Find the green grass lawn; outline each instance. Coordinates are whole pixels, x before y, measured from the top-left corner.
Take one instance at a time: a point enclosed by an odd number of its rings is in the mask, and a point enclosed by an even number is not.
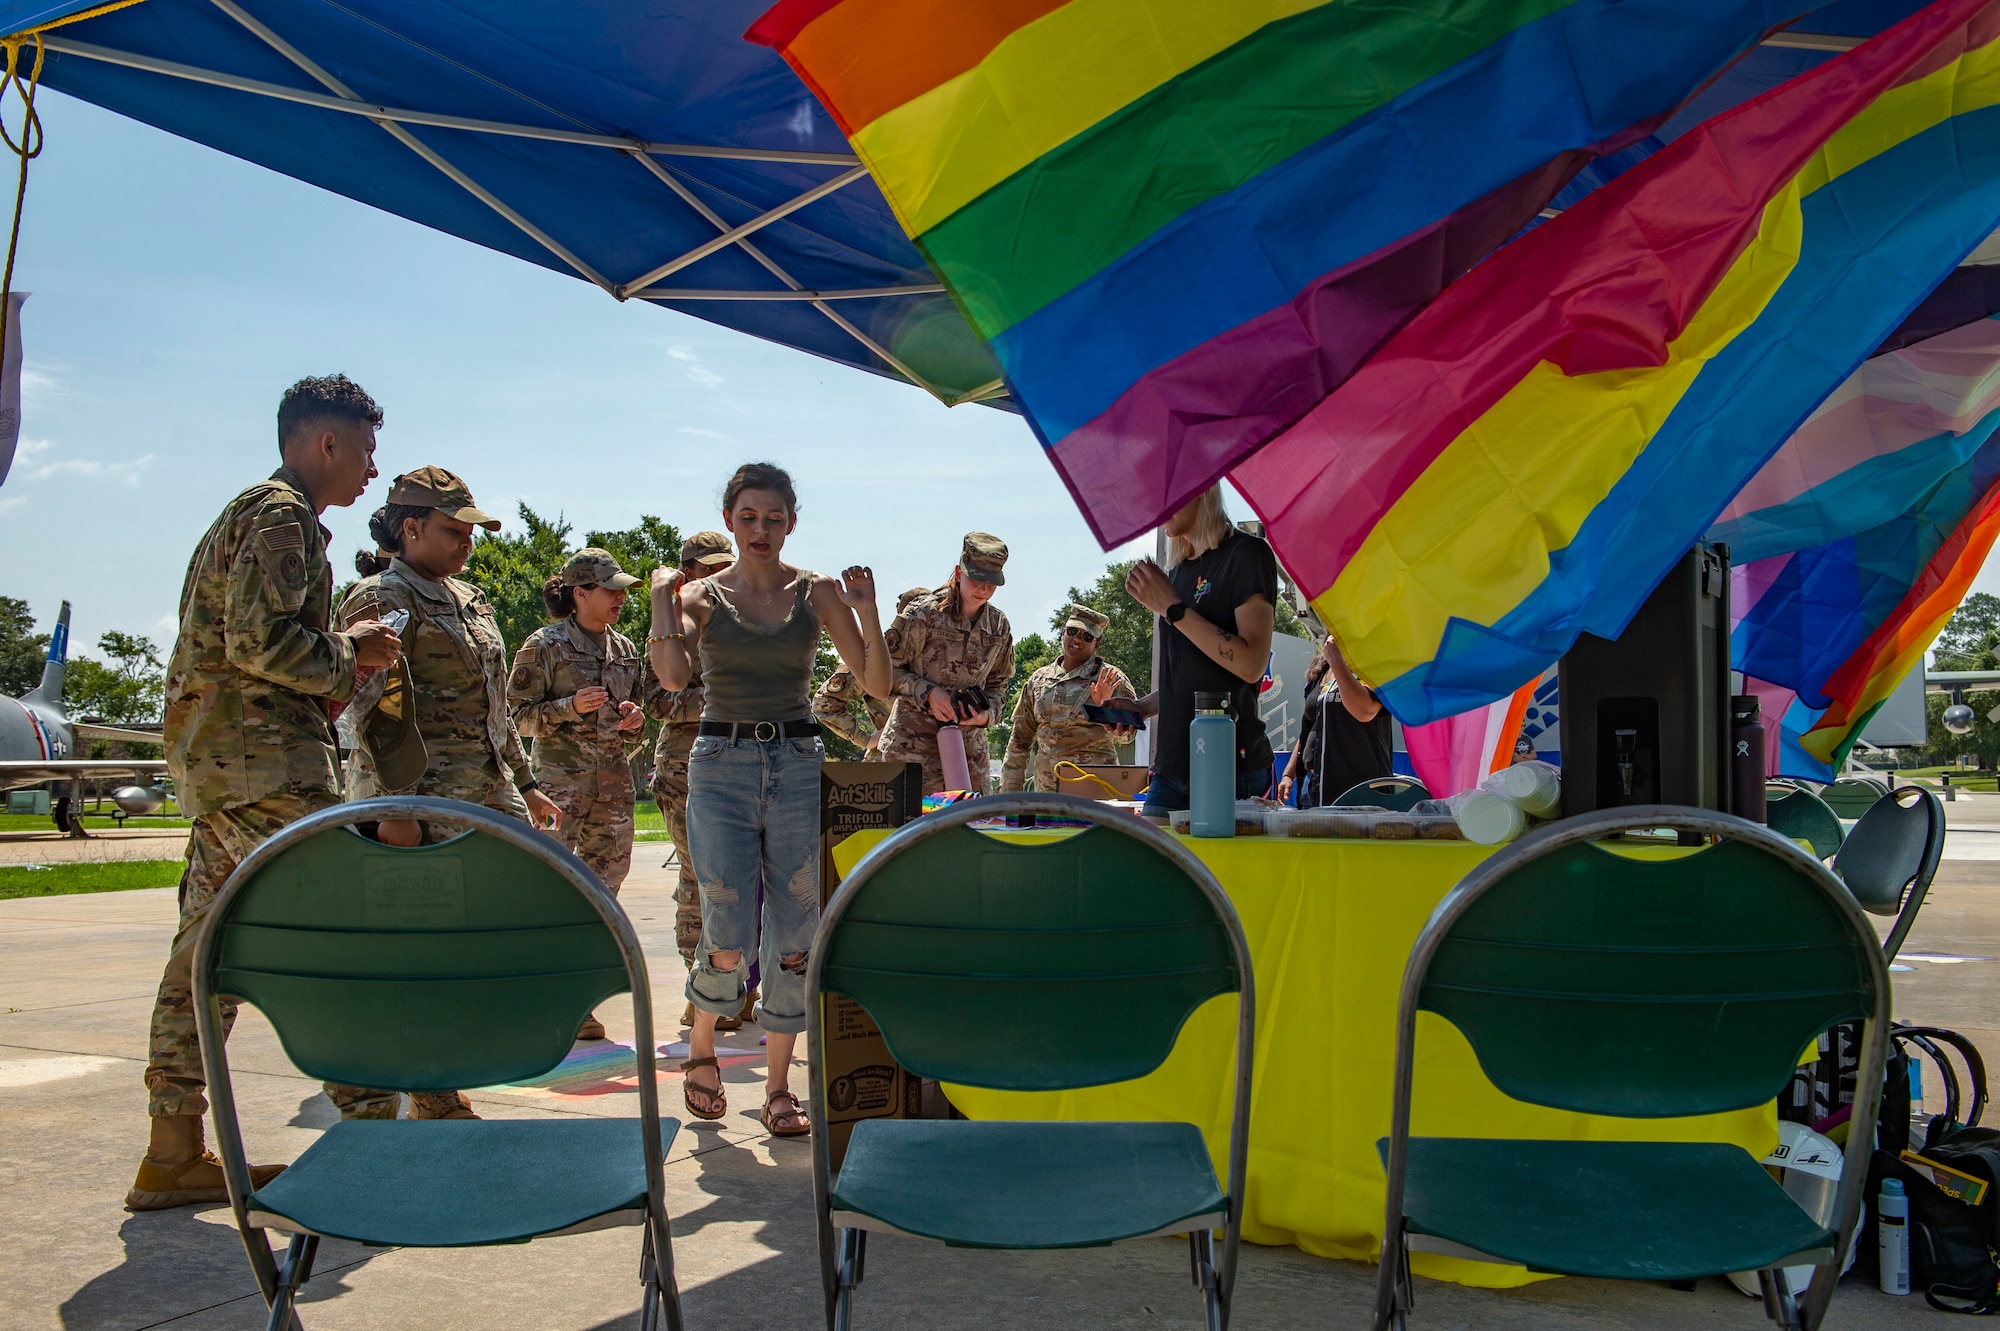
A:
[[[1931,786],[1939,786],[1941,775],[1949,774],[1952,787],[1975,792],[1994,793],[2000,778],[1993,774],[1980,775],[1968,770],[1951,767],[1930,767],[1911,769],[1896,768],[1896,776],[1898,780],[1918,781]]]
[[[0,866],[0,900],[176,886],[179,882],[183,866],[181,859],[56,864],[44,867]]]
[[[51,817],[41,815],[0,813],[0,832],[54,831],[56,827]],[[122,825],[128,828],[184,828],[190,825],[190,819],[174,816],[156,815],[126,818]],[[108,816],[86,815],[83,821],[86,829],[112,829],[120,826],[118,821]]]

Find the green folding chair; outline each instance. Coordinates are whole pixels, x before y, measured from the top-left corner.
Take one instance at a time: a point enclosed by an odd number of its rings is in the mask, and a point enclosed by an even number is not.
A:
[[[1543,1272],[1665,1282],[1757,1269],[1769,1315],[1783,1327],[1818,1328],[1834,1290],[1867,1173],[1881,1086],[1890,990],[1883,954],[1853,899],[1825,865],[1767,828],[1724,814],[1670,806],[1633,806],[1571,818],[1532,833],[1474,869],[1437,907],[1418,939],[1405,972],[1399,1011],[1391,1136],[1384,1143],[1388,1200],[1374,1326],[1403,1328],[1412,1302],[1409,1248],[1499,1259]],[[1713,1114],[1767,1104],[1791,1081],[1800,1051],[1836,1022],[1866,1019],[1843,1174],[1830,1216],[1807,1214],[1749,1153],[1732,1144],[1410,1137],[1417,1011],[1442,1015],[1469,1040],[1487,1077],[1510,1098],[1562,1110],[1637,1119]],[[1674,859],[1633,859],[1594,843],[1621,833],[1662,828],[1718,842]],[[1811,1264],[1818,1268],[1802,1300],[1795,1298],[1780,1268]]]
[[[836,1177],[825,1131],[814,1133],[814,1193],[828,1325],[847,1331],[853,1289],[862,1282],[867,1232],[886,1230],[969,1248],[1048,1249],[1106,1245],[1124,1239],[1186,1232],[1210,1331],[1227,1327],[1243,1200],[1254,1033],[1253,977],[1248,949],[1233,909],[1208,869],[1174,838],[1123,811],[1070,795],[1004,795],[955,805],[909,824],[866,855],[823,912],[807,973],[810,1013],[826,992],[846,995],[869,1011],[898,1063],[914,1075],[985,1088],[1043,1092],[1108,1084],[1143,1076],[1163,1063],[1190,1013],[1215,994],[1237,992],[1237,1045],[1227,1191],[1219,1185],[1200,1129],[1185,1122],[863,1120],[856,1124]],[[1092,824],[1072,835],[1038,844],[1009,843],[970,828],[973,820],[1028,813]],[[819,1020],[808,1039],[814,1104],[831,1105]],[[1088,1038],[1078,1038],[1079,1013],[1090,1013]]]
[[[293,1306],[323,1237],[407,1247],[483,1247],[627,1224],[642,1226],[642,1328],[682,1328],[661,1166],[679,1122],[659,1116],[645,959],[629,921],[595,873],[553,839],[515,819],[469,804],[424,797],[388,797],[335,806],[281,829],[246,858],[219,893],[196,945],[193,967],[199,1038],[230,1202],[274,1331],[297,1323]],[[536,1078],[561,1064],[586,1013],[619,991],[632,993],[640,1118],[488,1121],[347,1121],[333,1126],[279,1177],[253,1191],[232,1091],[218,999],[222,994],[255,1005],[272,1024],[294,1065],[311,1077],[402,1092],[481,1086]],[[405,817],[467,830],[439,844],[404,850],[365,839],[352,825]],[[280,1265],[267,1229],[292,1236]]]
[[[1767,783],[1766,788],[1767,825],[1782,836],[1807,842],[1816,857],[1824,860],[1839,852],[1845,836],[1839,816],[1816,792],[1788,783]]]
[[[1856,820],[1863,816],[1872,805],[1887,793],[1886,784],[1875,778],[1852,777],[1840,779],[1820,792],[1821,796],[1841,820]]]
[[[1336,806],[1374,806],[1397,812],[1407,812],[1416,804],[1432,797],[1421,781],[1411,778],[1392,776],[1358,783],[1342,793],[1332,803]]]

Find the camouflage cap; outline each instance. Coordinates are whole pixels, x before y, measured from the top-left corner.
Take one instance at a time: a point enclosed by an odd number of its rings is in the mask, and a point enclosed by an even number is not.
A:
[[[565,585],[576,587],[600,586],[616,590],[629,588],[640,582],[638,578],[623,571],[613,555],[601,548],[588,547],[571,556],[563,569],[562,580]]]
[[[897,597],[896,607],[899,612],[905,608],[917,598],[929,594],[932,588],[924,586],[918,586],[907,589]]]
[[[1003,569],[1008,557],[1007,545],[997,537],[987,533],[974,531],[966,534],[962,547],[960,566],[966,574],[976,580],[996,585],[1004,585]]]
[[[1102,638],[1109,621],[1108,616],[1085,605],[1073,603],[1069,608],[1064,627],[1075,627],[1087,633],[1094,639]]]
[[[476,508],[469,488],[463,480],[448,470],[432,465],[395,477],[386,502],[390,504],[433,508],[453,519],[497,531],[502,525],[500,520]]]
[[[709,567],[733,563],[735,559],[732,543],[727,535],[711,530],[694,533],[683,542],[680,552],[680,562],[684,569],[694,566]]]

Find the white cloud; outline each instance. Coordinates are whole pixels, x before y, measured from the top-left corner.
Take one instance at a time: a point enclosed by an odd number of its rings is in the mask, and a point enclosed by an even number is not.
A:
[[[23,399],[31,405],[70,396],[72,392],[61,367],[45,362],[30,362],[24,364],[21,377]]]
[[[683,426],[678,428],[679,433],[728,442],[734,442],[734,436],[716,430],[700,427]]]
[[[16,495],[0,499],[0,514],[10,512],[25,505],[26,501],[25,497]]]
[[[153,465],[156,455],[148,453],[135,458],[112,461],[84,458],[61,458],[53,460],[31,461],[51,452],[52,441],[23,439],[17,449],[14,471],[16,477],[31,481],[47,480],[59,476],[74,476],[118,481],[127,486],[136,487],[142,474]]]
[[[667,355],[681,364],[688,378],[698,384],[712,389],[724,383],[724,378],[701,363],[700,357],[687,346],[675,345],[667,348]]]

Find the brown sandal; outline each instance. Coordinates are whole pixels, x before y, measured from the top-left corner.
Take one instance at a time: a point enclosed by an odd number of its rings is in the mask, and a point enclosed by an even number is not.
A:
[[[760,1120],[765,1128],[775,1137],[801,1137],[811,1134],[811,1121],[797,1097],[788,1090],[781,1090],[768,1096],[760,1115]],[[791,1108],[773,1113],[772,1107],[780,1098],[791,1101]],[[788,1121],[798,1126],[783,1128],[778,1126],[780,1121]]]
[[[700,1120],[711,1121],[722,1119],[727,1111],[726,1093],[720,1084],[720,1065],[715,1057],[686,1059],[681,1065],[681,1070],[684,1074],[683,1093],[684,1103],[689,1113]],[[694,1083],[684,1075],[691,1069],[710,1066],[717,1070],[719,1086],[712,1091]],[[705,1111],[696,1105],[692,1097],[697,1092],[712,1102],[713,1110]]]

